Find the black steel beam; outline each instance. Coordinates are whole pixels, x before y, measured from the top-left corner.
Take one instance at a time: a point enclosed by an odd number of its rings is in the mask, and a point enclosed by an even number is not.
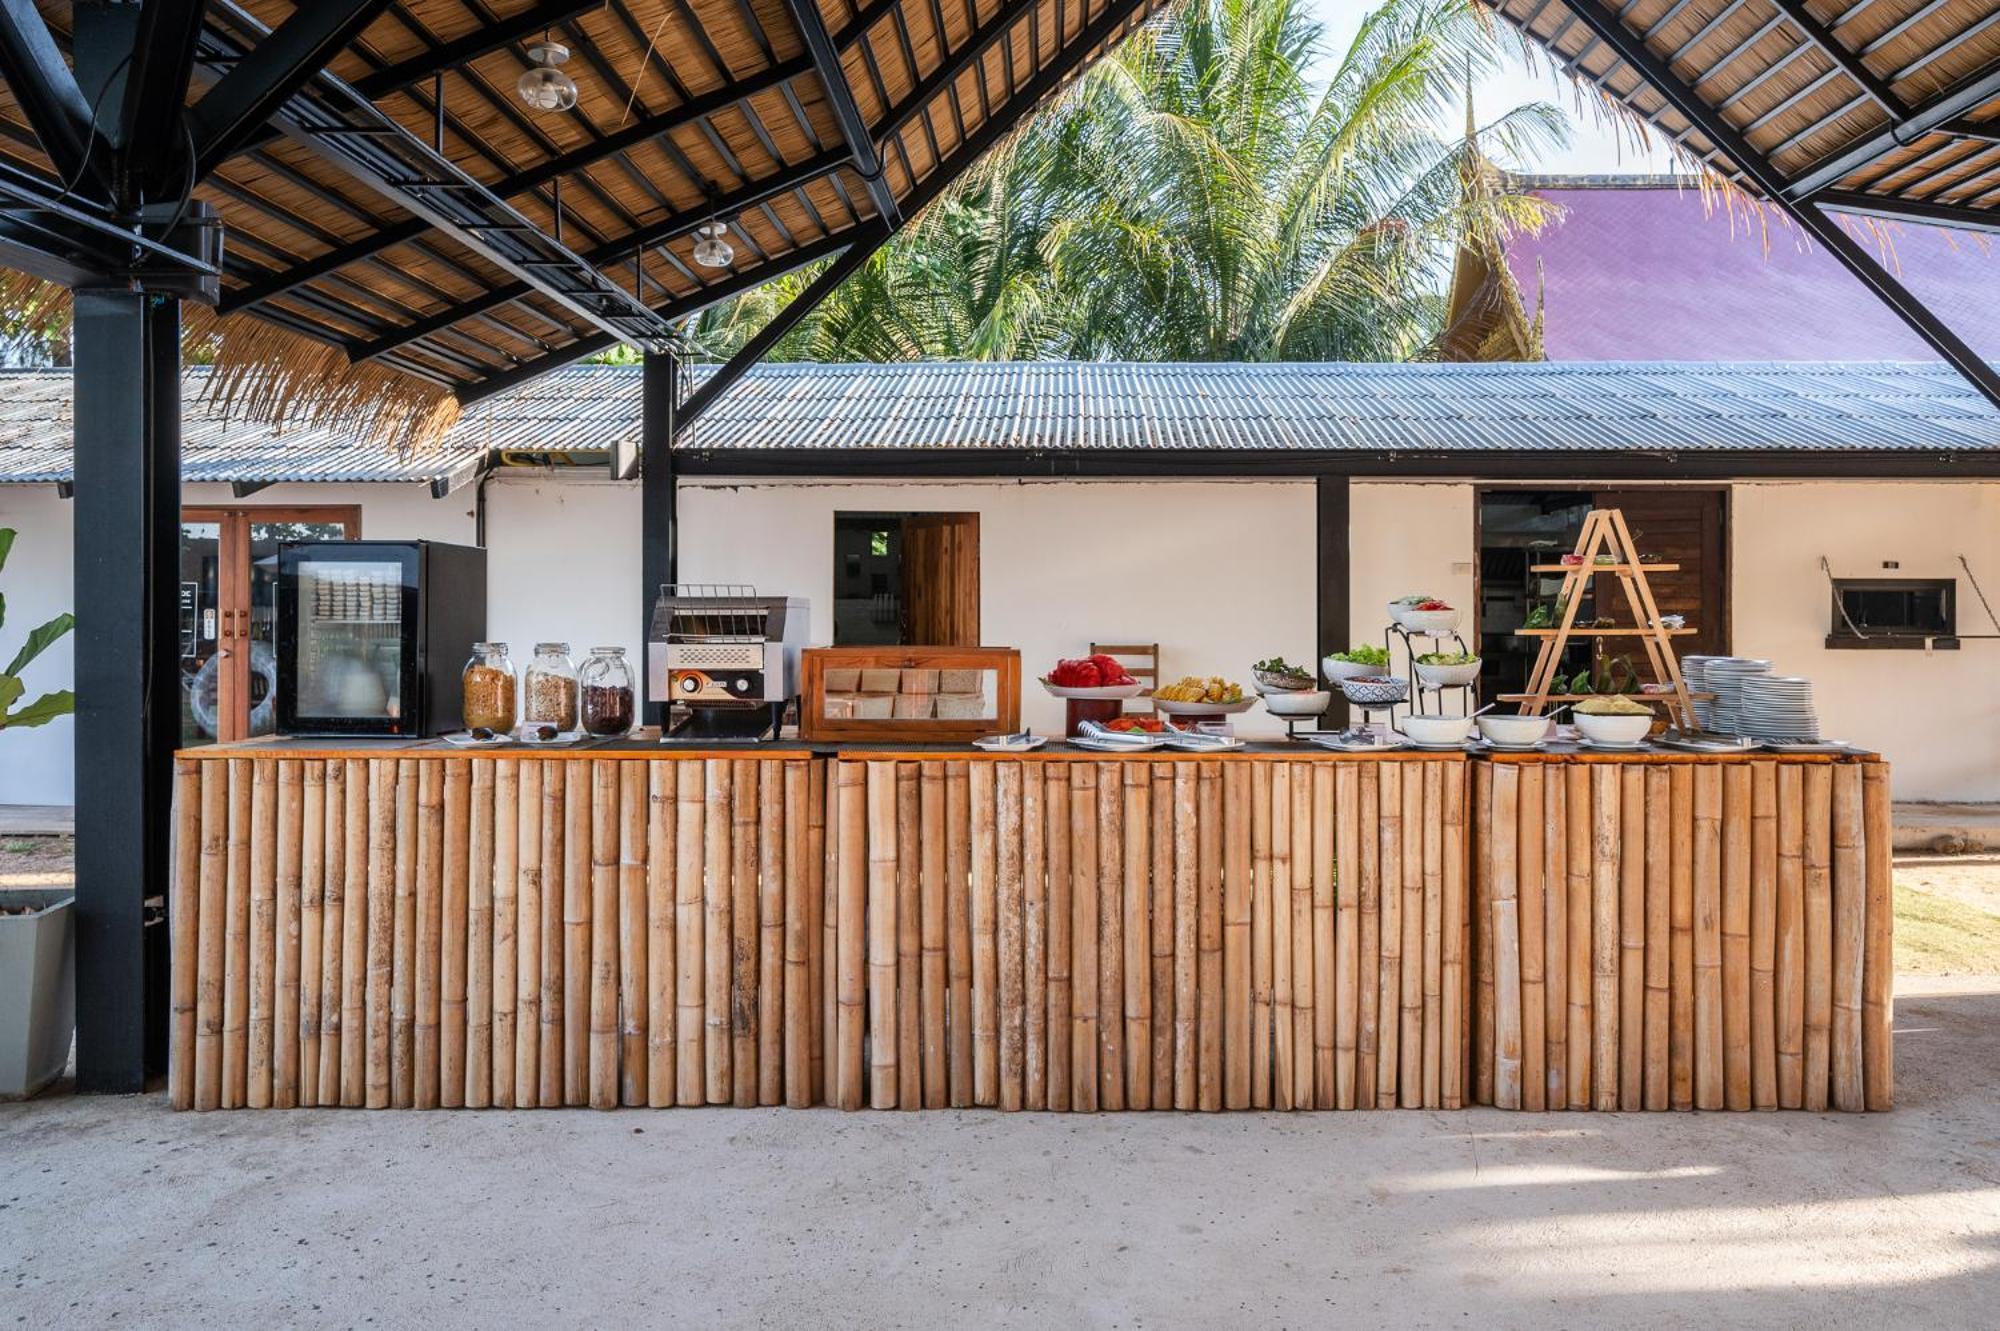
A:
[[[204,177],[259,132],[295,93],[315,77],[386,7],[391,0],[320,0],[300,7],[227,72],[189,110],[189,128],[194,141],[198,176]]]
[[[647,353],[643,362],[641,422],[642,538],[642,598],[635,641],[643,644],[651,640],[651,618],[656,594],[663,585],[676,581],[677,501],[673,446],[681,369],[673,352]],[[646,725],[664,725],[665,705],[649,696],[644,705]],[[643,675],[647,669],[643,659],[638,665]]]
[[[1823,209],[1882,220],[1914,223],[2000,234],[2000,212],[1928,201],[1850,191],[1828,190],[1815,195],[1812,202]]]
[[[893,233],[892,228],[878,223],[855,236],[851,245],[809,284],[724,363],[716,368],[682,405],[675,422],[677,432],[687,430],[705,410],[759,360],[884,244]]]
[[[1990,401],[2000,409],[2000,375],[1834,220],[1814,206],[1786,196],[1787,180],[1728,123],[1647,47],[1641,37],[1595,0],[1569,0],[1570,10],[1684,117],[1700,126],[1702,133],[1754,182],[1763,195],[1785,210],[1801,228],[1841,263]]]
[[[1805,199],[1835,184],[1890,152],[1909,145],[2000,96],[2000,62],[1995,62],[1951,89],[1912,108],[1904,121],[1881,129],[1829,157],[1783,184],[1782,197],[1795,201]]]
[[[183,134],[183,118],[193,65],[193,56],[205,9],[204,0],[153,0],[140,6],[114,132],[129,174],[152,186],[151,195],[191,170]],[[129,207],[137,198],[122,200]]]
[[[1350,557],[1351,501],[1349,477],[1341,476],[1316,477],[1316,660],[1350,648]],[[1344,725],[1349,718],[1345,696],[1336,693],[1328,720],[1332,725]]]
[[[164,1050],[164,925],[157,924],[168,889],[172,760],[180,726],[177,629],[180,445],[179,313],[176,301],[123,290],[80,290],[75,293],[74,601],[79,610],[75,657],[76,941],[77,1085],[83,1091],[137,1093]]]
[[[356,80],[353,86],[372,101],[425,81],[442,72],[449,72],[482,56],[539,35],[542,31],[593,9],[603,9],[603,0],[546,0],[509,17],[477,25],[461,37],[442,43],[438,48],[407,59]]]
[[[84,173],[93,137],[91,108],[33,0],[0,0],[0,66],[9,90],[44,151],[67,186],[73,186]]]
[[[872,134],[856,102],[842,64],[840,52],[826,28],[817,0],[785,0],[785,5],[809,53],[811,63],[827,95],[830,108],[879,218],[892,229],[902,221],[897,198],[883,175],[883,165]]]

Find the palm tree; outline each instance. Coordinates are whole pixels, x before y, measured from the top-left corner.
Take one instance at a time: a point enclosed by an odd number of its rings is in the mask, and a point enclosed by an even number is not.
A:
[[[1314,78],[1324,32],[1301,0],[1191,0],[1130,39],[876,256],[779,345],[777,357],[828,360],[1086,358],[1153,360],[1401,359],[1421,353],[1436,336],[1450,260],[1464,240],[1537,225],[1542,204],[1515,192],[1464,188],[1468,161],[1518,162],[1563,135],[1553,107],[1526,107],[1450,141],[1435,132],[1448,106],[1492,59],[1492,38],[1465,0],[1389,0],[1370,14],[1321,87]],[[699,321],[695,337],[719,354],[732,348],[811,278],[809,272],[773,285]]]

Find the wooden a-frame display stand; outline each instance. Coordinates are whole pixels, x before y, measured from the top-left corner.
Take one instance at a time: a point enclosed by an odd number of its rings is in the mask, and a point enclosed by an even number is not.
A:
[[[1658,681],[1671,685],[1671,692],[1629,695],[1642,702],[1665,704],[1674,723],[1688,733],[1699,728],[1671,638],[1696,632],[1693,628],[1664,627],[1647,578],[1648,573],[1677,571],[1677,563],[1643,564],[1620,509],[1595,509],[1587,514],[1574,551],[1581,563],[1530,566],[1534,573],[1562,572],[1565,576],[1556,603],[1562,608],[1560,623],[1551,628],[1518,628],[1517,635],[1542,639],[1525,693],[1500,695],[1501,700],[1520,702],[1522,715],[1538,715],[1552,703],[1575,701],[1592,695],[1554,692],[1557,670],[1572,635],[1590,638],[1617,636],[1639,638]],[[1581,629],[1574,624],[1587,579],[1603,574],[1616,575],[1637,623],[1632,626]],[[1599,554],[1610,554],[1610,562],[1598,563]]]

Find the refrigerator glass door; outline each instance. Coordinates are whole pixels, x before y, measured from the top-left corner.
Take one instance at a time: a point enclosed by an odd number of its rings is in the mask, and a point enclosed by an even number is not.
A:
[[[293,705],[297,729],[376,734],[416,733],[415,635],[417,553],[414,547],[361,546],[344,549],[321,547],[288,552],[289,593],[295,597],[292,640],[280,643],[295,683]]]

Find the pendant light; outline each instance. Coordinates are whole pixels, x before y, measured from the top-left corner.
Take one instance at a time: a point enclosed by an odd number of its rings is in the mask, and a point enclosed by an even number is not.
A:
[[[713,269],[726,268],[734,259],[734,250],[726,238],[726,225],[718,221],[711,220],[696,229],[692,257],[698,265]]]
[[[527,48],[526,54],[531,66],[522,73],[517,82],[517,89],[524,102],[537,111],[557,112],[571,110],[578,101],[578,89],[573,79],[559,67],[570,58],[570,50],[562,44],[545,40]]]

